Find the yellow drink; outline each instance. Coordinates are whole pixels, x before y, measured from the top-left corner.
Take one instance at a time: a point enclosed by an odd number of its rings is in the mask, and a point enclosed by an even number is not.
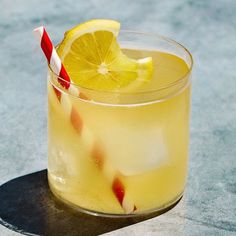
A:
[[[96,102],[76,98],[66,92],[64,94],[79,113],[89,135],[78,135],[57,98],[51,84],[57,85],[50,78],[48,84],[49,104],[48,111],[49,158],[48,173],[50,186],[55,195],[69,204],[85,210],[110,214],[122,214],[126,213],[117,199],[111,186],[111,178],[106,169],[106,174],[92,158],[90,147],[93,139],[97,141],[105,154],[105,161],[110,169],[110,176],[114,175],[114,170],[125,187],[125,196],[135,204],[137,209],[133,213],[141,213],[161,210],[174,203],[182,196],[186,182],[188,157],[189,129],[190,87],[190,65],[176,55],[154,50],[134,49],[128,46],[123,49],[124,53],[133,58],[139,58],[151,56],[153,60],[154,70],[153,78],[150,82],[137,87],[133,92],[123,94],[105,93],[93,91],[84,91],[85,94],[93,98]]]

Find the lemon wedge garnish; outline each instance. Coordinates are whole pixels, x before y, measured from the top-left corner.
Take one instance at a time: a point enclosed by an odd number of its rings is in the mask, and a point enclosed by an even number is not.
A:
[[[106,20],[99,19],[88,21],[77,26],[66,32],[64,38],[58,47],[57,51],[73,83],[83,87],[96,90],[111,91],[122,91],[122,89],[132,88],[132,89],[151,79],[153,66],[152,65],[152,57],[143,58],[138,60],[127,57],[122,51],[116,39],[120,29],[120,23],[113,20]]]

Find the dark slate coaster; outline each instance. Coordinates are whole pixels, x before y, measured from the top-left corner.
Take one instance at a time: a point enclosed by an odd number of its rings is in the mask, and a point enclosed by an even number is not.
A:
[[[12,180],[0,186],[0,223],[10,229],[21,233],[25,235],[68,236],[88,235],[89,236],[98,235],[118,229],[156,216],[155,214],[140,217],[124,218],[107,218],[88,215],[74,210],[60,202],[52,195],[49,189],[47,179],[47,173],[46,169],[41,171],[26,175]],[[173,206],[166,210],[166,211],[173,207]]]

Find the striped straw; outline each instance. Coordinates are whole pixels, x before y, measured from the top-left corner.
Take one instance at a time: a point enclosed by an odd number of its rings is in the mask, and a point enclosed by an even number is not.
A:
[[[71,124],[85,142],[85,144],[90,151],[91,156],[94,162],[103,173],[108,180],[111,184],[112,190],[117,199],[122,207],[126,213],[132,213],[137,209],[134,203],[130,200],[125,191],[125,187],[120,178],[121,174],[116,171],[112,166],[110,162],[104,158],[104,153],[99,144],[94,138],[92,134],[88,128],[84,123],[76,108],[72,104],[67,95],[66,95],[57,89],[53,86],[53,88],[58,99],[63,108],[63,109],[70,119]],[[33,32],[40,42],[41,48],[47,59],[48,63],[53,71],[58,77],[58,81],[60,85],[71,93],[83,99],[87,99],[88,98],[77,89],[71,82],[70,78],[57,53],[44,27],[43,26],[36,28]]]

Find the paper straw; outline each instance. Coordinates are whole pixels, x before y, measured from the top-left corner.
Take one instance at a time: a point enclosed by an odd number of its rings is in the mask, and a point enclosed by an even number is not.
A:
[[[111,184],[112,190],[120,204],[126,213],[132,213],[137,209],[135,205],[127,196],[124,185],[119,177],[120,175],[104,157],[104,153],[101,148],[98,142],[94,138],[91,132],[84,123],[79,114],[77,110],[72,104],[68,96],[63,93],[57,89],[53,86],[54,90],[61,105],[62,105],[63,109],[70,119],[70,121],[75,130],[81,135],[81,139],[85,141],[87,147],[89,142],[89,150],[94,162],[107,178]],[[61,86],[65,89],[81,98],[87,98],[84,94],[80,93],[79,89],[72,85],[70,78],[57,53],[44,27],[43,26],[36,28],[33,32],[40,42],[41,48],[47,59],[48,64],[52,70],[58,77],[58,81]]]

